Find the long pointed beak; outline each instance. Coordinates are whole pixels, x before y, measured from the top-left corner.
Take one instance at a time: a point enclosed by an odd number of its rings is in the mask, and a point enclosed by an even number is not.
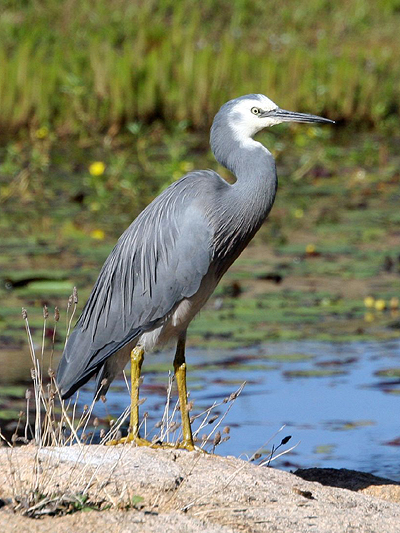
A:
[[[271,112],[270,112],[268,116],[278,118],[282,122],[287,122],[310,123],[327,123],[334,124],[335,122],[329,119],[314,115],[294,112],[289,111],[278,108]]]

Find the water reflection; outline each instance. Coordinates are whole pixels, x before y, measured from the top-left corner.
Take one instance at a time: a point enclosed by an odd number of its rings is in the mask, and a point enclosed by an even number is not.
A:
[[[191,397],[195,402],[197,411],[210,405],[215,400],[226,397],[243,381],[247,381],[247,385],[225,420],[232,427],[231,439],[219,448],[219,453],[226,455],[251,455],[285,423],[287,428],[274,439],[277,445],[286,434],[292,435],[292,442],[302,441],[293,452],[281,458],[279,466],[285,468],[321,466],[362,470],[399,480],[400,476],[400,409],[400,387],[398,379],[389,377],[383,380],[380,371],[387,369],[400,369],[400,340],[381,343],[333,343],[311,342],[279,343],[231,351],[207,351],[189,348],[188,355]],[[146,372],[141,394],[148,398],[141,410],[146,410],[153,421],[160,420],[164,406],[167,377],[165,367],[172,362],[172,353],[165,352],[148,358],[145,362],[152,372]],[[125,385],[119,380],[108,393],[107,410],[115,416],[126,406],[129,400]],[[91,392],[88,387],[81,398],[83,402],[90,402]],[[100,414],[105,406],[98,405]],[[157,365],[163,370],[157,373]]]

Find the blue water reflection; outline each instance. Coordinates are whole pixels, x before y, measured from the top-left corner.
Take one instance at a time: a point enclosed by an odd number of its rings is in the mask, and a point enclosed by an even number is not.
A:
[[[340,343],[306,342],[277,343],[235,350],[208,351],[188,348],[187,353],[190,381],[191,397],[195,402],[195,411],[211,405],[213,401],[231,395],[241,381],[248,381],[245,389],[235,402],[225,421],[231,428],[231,439],[218,448],[218,454],[249,457],[259,448],[285,423],[287,427],[272,441],[276,446],[285,435],[293,435],[289,445],[301,441],[294,451],[284,456],[273,464],[282,468],[328,467],[356,469],[400,480],[400,378],[378,376],[379,371],[400,368],[400,340],[387,342],[368,342]],[[148,397],[141,409],[148,412],[151,420],[160,420],[164,408],[167,377],[165,369],[161,373],[153,372],[146,374],[140,395]],[[116,417],[128,404],[130,398],[122,380],[115,382],[109,393],[106,406],[99,404],[95,407],[100,417],[106,411]],[[164,352],[148,357],[143,365],[150,365],[172,363],[173,352]],[[90,403],[92,388],[87,387],[80,401]]]

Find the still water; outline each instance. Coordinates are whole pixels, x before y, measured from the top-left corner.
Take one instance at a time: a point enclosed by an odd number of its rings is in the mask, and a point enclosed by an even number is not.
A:
[[[326,343],[308,341],[262,345],[258,347],[216,352],[188,348],[189,385],[196,412],[231,394],[244,381],[248,382],[221,426],[230,425],[230,439],[216,448],[219,454],[245,457],[253,454],[285,424],[285,428],[267,446],[278,445],[285,436],[292,435],[288,447],[299,442],[296,449],[277,460],[273,465],[290,470],[309,467],[326,467],[356,469],[400,481],[400,340],[382,342]],[[146,357],[144,365],[145,376],[140,395],[147,398],[140,410],[149,412],[149,426],[161,418],[164,409],[168,377],[166,365],[172,365],[173,352],[164,352]],[[102,418],[106,413],[116,416],[129,404],[129,397],[125,383],[121,380],[114,382],[107,396],[107,404],[96,404],[95,413]],[[93,388],[91,384],[83,390],[80,399],[81,403],[91,403]]]

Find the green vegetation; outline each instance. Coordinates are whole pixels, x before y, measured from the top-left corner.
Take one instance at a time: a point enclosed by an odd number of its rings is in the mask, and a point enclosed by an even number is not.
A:
[[[228,99],[251,92],[264,92],[287,108],[327,113],[331,118],[375,122],[398,113],[400,96],[400,0],[340,0],[334,3],[318,0],[301,3],[291,0],[280,1],[216,0],[195,1],[151,0],[139,3],[128,0],[64,0],[48,0],[27,2],[4,0],[0,8],[0,122],[6,131],[15,130],[24,125],[31,125],[39,138],[48,130],[84,134],[108,128],[115,134],[122,123],[148,122],[158,116],[167,122],[188,121],[196,127],[209,124],[218,106]]]

